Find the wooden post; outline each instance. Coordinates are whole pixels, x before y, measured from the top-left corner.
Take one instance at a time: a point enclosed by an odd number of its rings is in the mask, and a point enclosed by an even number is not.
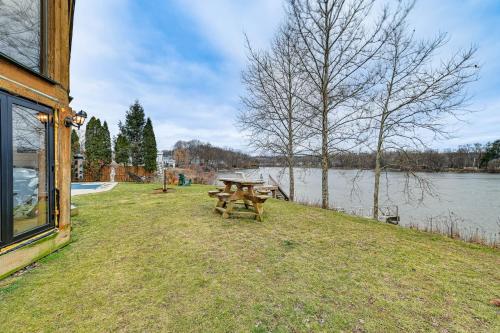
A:
[[[59,126],[59,144],[58,142],[59,149],[58,153],[59,157],[59,162],[57,170],[58,182],[60,194],[59,201],[60,208],[59,223],[59,229],[63,230],[70,227],[70,205],[71,195],[70,191],[71,183],[71,162],[70,158],[71,146],[71,130],[63,126]],[[66,116],[71,115],[72,110],[69,108],[59,109],[59,123],[63,123]]]
[[[165,167],[163,170],[163,191],[164,193],[167,192],[167,185],[168,187],[167,180],[167,171]]]

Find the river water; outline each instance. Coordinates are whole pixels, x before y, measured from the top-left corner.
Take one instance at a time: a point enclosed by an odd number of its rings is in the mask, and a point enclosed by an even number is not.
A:
[[[423,173],[417,174],[426,179],[433,188],[433,195],[424,194],[423,199],[416,183],[411,180],[407,182],[404,172],[388,172],[381,177],[380,206],[397,206],[401,220],[400,224],[404,225],[417,224],[421,226],[431,223],[447,223],[453,220],[461,229],[474,230],[486,235],[494,235],[500,233],[500,174],[468,173]],[[330,207],[360,212],[360,215],[371,215],[374,171],[343,170],[330,169],[329,174]],[[295,195],[297,201],[319,204],[321,200],[321,168],[296,168]],[[244,171],[248,178],[261,178],[267,181],[269,174],[278,181],[285,191],[289,192],[288,171],[281,168],[262,168]],[[406,189],[410,189],[410,197]],[[225,173],[220,175],[229,176]]]

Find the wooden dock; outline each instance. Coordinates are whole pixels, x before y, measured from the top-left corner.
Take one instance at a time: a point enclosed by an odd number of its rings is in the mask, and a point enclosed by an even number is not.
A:
[[[277,181],[270,175],[269,174],[269,179],[271,184],[277,188],[276,195],[275,193],[275,198],[281,199],[287,201],[289,201],[289,197],[287,193],[283,190]]]

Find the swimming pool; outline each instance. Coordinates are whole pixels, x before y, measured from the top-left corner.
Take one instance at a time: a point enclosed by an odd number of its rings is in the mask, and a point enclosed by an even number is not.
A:
[[[94,190],[98,189],[103,185],[101,184],[92,184],[76,183],[72,183],[71,185],[71,189],[74,190]]]
[[[111,190],[117,185],[117,183],[105,182],[94,182],[90,183],[72,183],[71,186],[71,195],[73,196],[85,194],[88,194],[104,192]]]

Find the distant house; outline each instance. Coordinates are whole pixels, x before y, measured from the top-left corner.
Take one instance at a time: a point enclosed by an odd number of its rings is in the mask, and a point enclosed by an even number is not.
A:
[[[157,157],[157,164],[158,168],[156,168],[160,171],[164,169],[165,168],[175,168],[176,164],[175,159],[172,158],[172,152],[170,151],[165,151],[158,152]]]
[[[164,160],[164,166],[168,168],[174,168],[176,167],[176,163],[174,159],[170,157]]]
[[[86,117],[77,118],[70,106],[70,59],[74,5],[74,0],[1,0],[0,5],[0,143],[1,150],[0,171],[0,278],[6,276],[70,242],[70,186],[72,171],[70,135],[71,126]]]
[[[201,161],[201,159],[199,157],[195,156],[195,157],[191,159],[190,164],[193,165],[198,166],[202,164]]]

